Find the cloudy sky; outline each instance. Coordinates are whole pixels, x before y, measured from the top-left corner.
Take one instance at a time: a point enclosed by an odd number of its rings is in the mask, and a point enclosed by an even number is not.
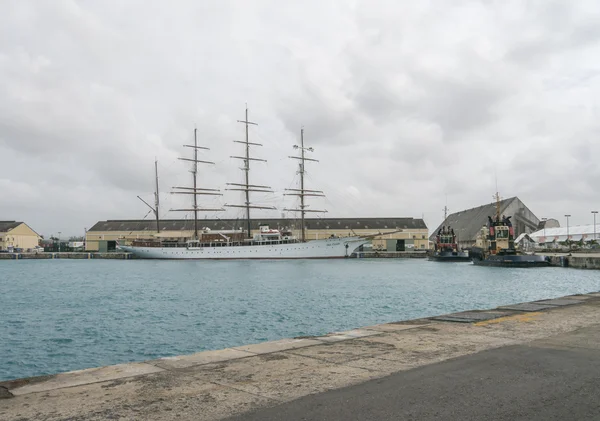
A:
[[[591,209],[600,210],[600,107],[600,1],[493,1],[306,0],[301,2],[269,0],[208,1],[4,0],[0,8],[0,220],[24,220],[41,234],[79,234],[99,220],[144,218],[148,209],[135,196],[152,201],[154,160],[158,158],[163,218],[187,217],[168,209],[186,206],[187,197],[170,195],[171,186],[190,183],[189,165],[176,159],[191,151],[181,145],[191,143],[197,126],[199,143],[212,148],[199,157],[217,164],[200,168],[200,187],[218,188],[243,180],[239,162],[228,158],[244,151],[231,140],[244,138],[244,127],[235,121],[244,117],[245,102],[258,125],[250,130],[251,141],[262,143],[252,154],[269,162],[252,164],[251,183],[272,185],[275,195],[255,195],[255,203],[278,207],[261,215],[281,216],[284,207],[294,205],[281,191],[297,184],[296,162],[288,159],[304,125],[306,142],[321,162],[308,165],[307,188],[324,189],[328,198],[313,200],[313,208],[326,208],[329,216],[423,216],[432,230],[440,221],[445,203],[453,212],[491,202],[497,181],[502,197],[519,196],[537,216],[564,219],[564,213],[572,214],[571,224],[592,223]],[[240,203],[239,193],[227,191],[223,197],[201,199],[209,206]],[[237,209],[206,217],[241,217]]]

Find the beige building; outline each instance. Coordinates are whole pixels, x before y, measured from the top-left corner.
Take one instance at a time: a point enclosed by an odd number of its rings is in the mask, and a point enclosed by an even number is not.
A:
[[[28,225],[23,222],[11,221],[0,221],[0,251],[5,251],[14,248],[18,248],[26,251],[38,246],[41,236],[31,229]]]
[[[424,250],[428,248],[428,229],[422,219],[405,218],[309,218],[305,220],[306,236],[308,240],[328,237],[332,235],[339,236],[384,234],[372,241],[373,249],[385,251],[404,251],[416,249]],[[156,230],[156,222],[151,220],[111,220],[100,221],[87,231],[86,238],[86,250],[107,252],[114,249],[117,240],[126,241],[137,239],[159,238],[166,239],[190,239],[193,235],[194,224],[193,220],[160,220],[160,234]],[[291,219],[256,219],[251,221],[252,232],[257,233],[261,225],[267,225],[272,228],[285,229],[291,230],[296,236],[300,237],[300,221]],[[240,220],[226,220],[200,219],[198,223],[199,230],[209,229],[213,231],[243,229],[246,221]]]

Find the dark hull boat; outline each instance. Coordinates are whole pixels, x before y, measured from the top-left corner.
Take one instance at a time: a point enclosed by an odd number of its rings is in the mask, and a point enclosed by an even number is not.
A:
[[[445,262],[468,262],[470,259],[468,251],[460,250],[458,244],[457,237],[453,229],[449,226],[448,227],[444,226],[438,231],[435,240],[433,253],[429,254],[428,259],[432,261]],[[444,220],[447,219],[445,213]]]
[[[478,250],[475,247],[471,252],[471,257],[474,264],[480,266],[507,267],[515,267],[524,268],[549,266],[550,263],[545,256],[514,254],[499,254],[489,255],[486,257]]]
[[[438,252],[436,251],[428,256],[428,259],[432,261],[447,262],[468,262],[471,260],[468,252],[464,251],[457,252],[451,251],[442,251]]]
[[[495,218],[488,216],[488,224],[481,230],[476,242],[476,246],[469,251],[474,264],[480,266],[507,267],[520,267],[524,268],[533,267],[542,267],[549,266],[550,262],[543,256],[531,255],[526,255],[518,252],[515,247],[514,240],[514,229],[510,220],[511,216],[506,217],[500,214],[500,196],[496,192],[496,213]]]

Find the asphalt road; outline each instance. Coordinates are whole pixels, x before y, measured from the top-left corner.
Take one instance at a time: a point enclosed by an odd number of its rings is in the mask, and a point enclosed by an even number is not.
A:
[[[540,420],[600,420],[600,325],[522,346],[512,346],[487,351],[395,374],[385,378],[342,389],[305,397],[295,401],[245,414],[229,419],[246,421],[345,420],[420,420]]]

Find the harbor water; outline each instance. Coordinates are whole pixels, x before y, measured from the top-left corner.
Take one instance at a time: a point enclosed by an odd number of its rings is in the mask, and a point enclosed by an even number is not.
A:
[[[476,267],[469,263],[442,263],[413,259],[346,259],[321,261],[199,261],[103,260],[42,260],[0,261],[0,380],[40,375],[134,361],[139,361],[298,336],[318,335],[368,325],[554,297],[600,290],[599,272],[559,268],[519,269]]]

